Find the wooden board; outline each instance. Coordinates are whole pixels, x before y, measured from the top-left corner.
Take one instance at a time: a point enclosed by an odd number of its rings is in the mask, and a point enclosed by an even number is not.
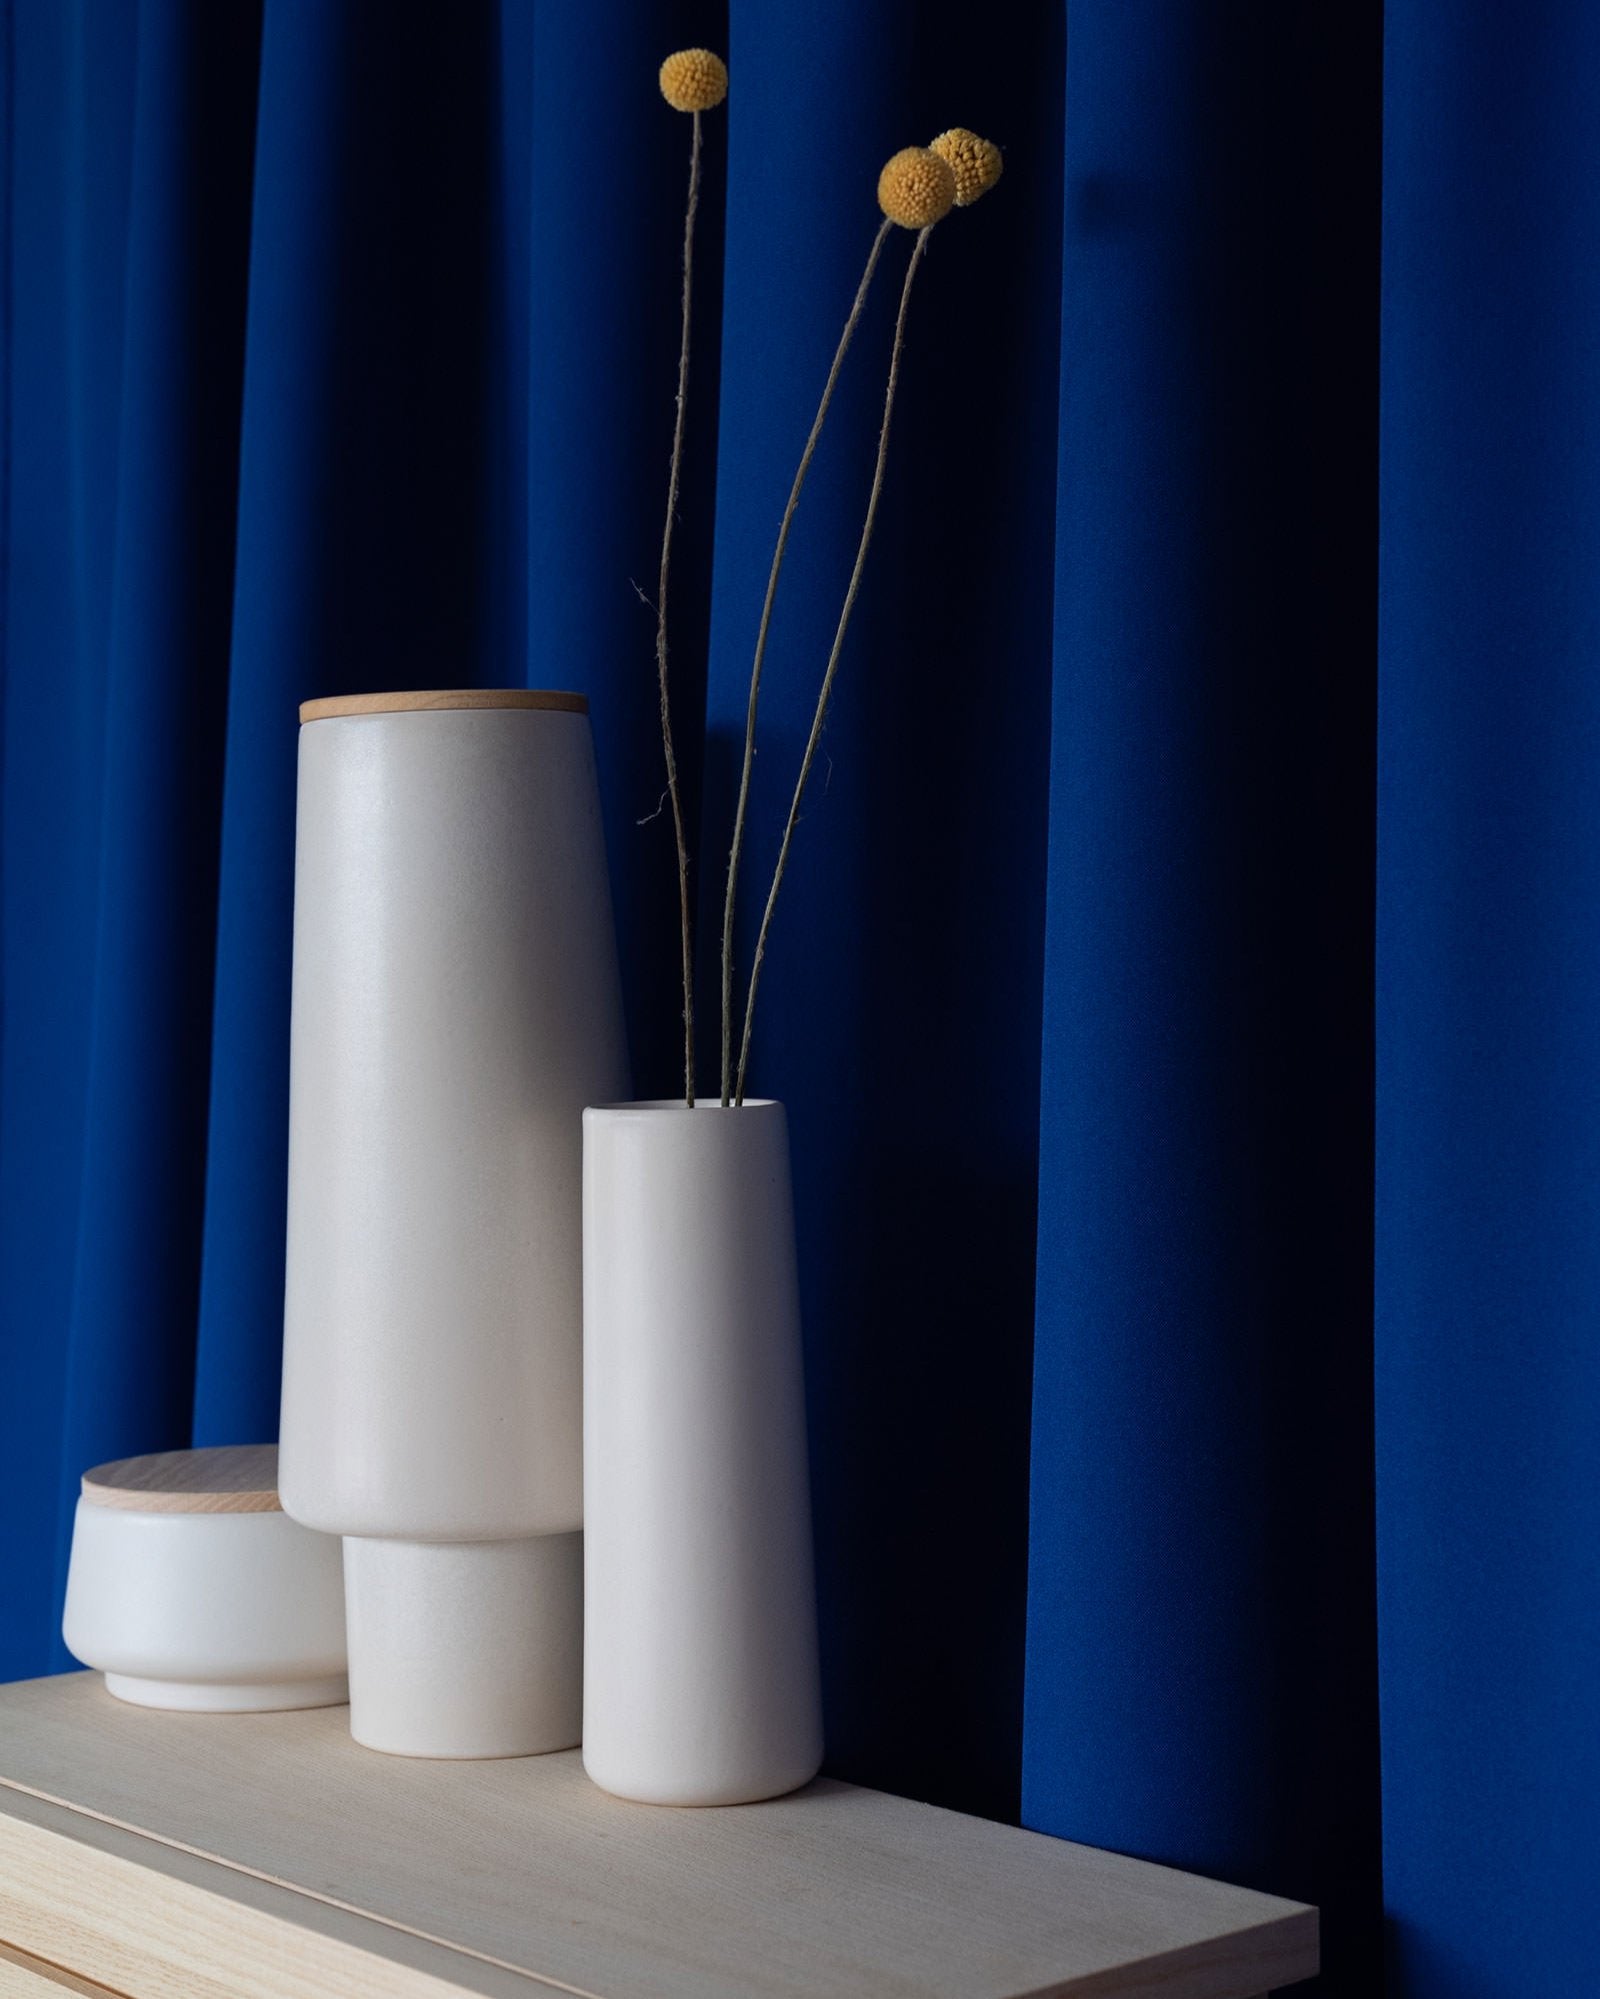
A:
[[[43,1960],[0,1943],[0,1999],[62,1999],[63,1994],[76,1994],[81,1999],[119,1999],[111,1989],[81,1978]]]
[[[557,711],[588,714],[588,698],[575,692],[546,690],[470,689],[354,695],[313,699],[300,705],[299,718],[302,723],[331,718],[394,713],[486,709],[515,709]]]
[[[82,1475],[82,1494],[96,1505],[126,1510],[203,1513],[267,1512],[281,1510],[277,1489],[277,1445],[259,1444],[156,1453],[102,1464]]]
[[[766,1806],[685,1811],[626,1805],[589,1785],[577,1754],[457,1765],[382,1757],[350,1741],[345,1710],[218,1717],[144,1711],[111,1701],[92,1675],[69,1675],[0,1689],[0,1936],[132,1994],[282,1992],[353,1999],[453,1989],[498,1995],[553,1989],[604,1999],[1048,1999],[1246,1999],[1311,1975],[1317,1967],[1316,1912],[1292,1903],[828,1780]],[[159,1983],[119,1981],[106,1957],[79,1958],[14,1928],[19,1904],[82,1931],[88,1909],[114,1934],[130,1908],[129,1841],[176,1937],[197,1937],[197,1893],[212,1907],[204,1984]],[[298,1927],[292,1988],[283,1986],[284,1923]]]
[[[124,1999],[458,1999],[463,1992],[489,1999],[549,1999],[549,1985],[478,1964],[469,1957],[285,1887],[20,1792],[0,1793],[0,1933],[27,1954],[109,1987]]]

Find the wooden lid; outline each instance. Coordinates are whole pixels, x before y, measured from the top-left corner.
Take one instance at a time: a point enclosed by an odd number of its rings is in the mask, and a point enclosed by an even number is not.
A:
[[[150,1512],[220,1513],[258,1513],[281,1511],[277,1488],[277,1445],[255,1444],[156,1453],[107,1463],[87,1471],[82,1478],[83,1498],[98,1506]]]
[[[299,716],[301,723],[330,718],[392,713],[487,709],[522,709],[549,710],[588,714],[588,698],[578,693],[551,690],[467,689],[457,690],[364,694],[314,699],[300,705]]]

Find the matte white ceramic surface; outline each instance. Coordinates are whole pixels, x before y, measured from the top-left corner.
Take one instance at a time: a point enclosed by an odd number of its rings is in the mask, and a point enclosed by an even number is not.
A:
[[[822,1737],[799,1319],[786,1120],[781,1104],[749,1102],[743,1107],[626,1106],[585,1111],[584,1200],[586,1606],[584,1764],[603,1788],[638,1801],[684,1805],[732,1804],[776,1795],[807,1782],[821,1763]]]
[[[581,1525],[580,1113],[586,1104],[625,1090],[625,1058],[612,920],[589,726],[585,715],[549,709],[473,709],[350,715],[306,722],[300,732],[294,943],[286,1315],[279,1483],[285,1509],[306,1524],[347,1535],[483,1541],[573,1530]]]
[[[327,1705],[345,1700],[345,1623],[339,1542],[301,1526],[281,1512],[145,1512],[79,1500],[75,1517],[63,1626],[67,1648],[85,1664],[106,1673],[107,1689],[125,1699],[152,1706],[241,1711]]]
[[[350,1660],[351,1732],[365,1746],[397,1754],[444,1758],[507,1757],[570,1749],[580,1740],[582,1707],[583,1556],[580,1532],[484,1543],[419,1543],[350,1537],[344,1541]]]

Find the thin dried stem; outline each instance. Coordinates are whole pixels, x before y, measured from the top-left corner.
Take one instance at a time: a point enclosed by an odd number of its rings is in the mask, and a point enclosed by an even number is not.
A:
[[[757,634],[750,682],[742,765],[727,872],[721,958],[721,1102],[729,1105],[733,1083],[733,1036],[734,932],[737,882],[741,862],[754,757],[759,690],[778,582],[793,521],[849,346],[853,338],[892,222],[885,218],[876,234],[850,311],[844,326],[780,523]]]
[[[694,1107],[694,978],[688,851],[669,701],[667,620],[671,549],[679,501],[689,379],[693,248],[701,175],[701,112],[694,112],[682,266],[682,320],[675,421],[666,512],[658,577],[656,651],[663,744],[677,855],[680,909],[684,1038],[684,1099],[687,1107]]]
[[[907,267],[897,315],[875,466],[863,528],[789,811],[770,888],[757,937],[744,1016],[734,1103],[743,1104],[757,990],[775,905],[784,876],[806,786],[818,751],[848,625],[857,599],[882,493],[893,408],[899,379],[908,309],[914,279],[927,245],[930,229],[920,230]]]

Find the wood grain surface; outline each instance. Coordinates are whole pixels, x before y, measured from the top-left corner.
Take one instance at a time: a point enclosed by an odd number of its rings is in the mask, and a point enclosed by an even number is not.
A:
[[[0,1934],[13,1946],[130,1999],[457,1999],[464,1992],[490,1999],[550,1999],[547,1984],[478,1965],[458,1952],[420,1940],[335,1905],[31,1796],[0,1794]]]
[[[498,709],[544,710],[588,714],[587,697],[568,691],[501,689],[469,689],[367,694],[319,698],[301,704],[298,717],[302,723],[341,717],[410,712]]]
[[[112,1701],[91,1675],[69,1675],[0,1689],[0,1936],[125,1991],[336,1994],[342,1999],[437,1990],[414,1980],[444,1978],[458,1990],[497,1994],[547,1987],[602,1999],[1027,1999],[1246,1999],[1313,1974],[1318,1960],[1314,1910],[1128,1859],[824,1779],[791,1798],[753,1807],[682,1811],[623,1804],[589,1784],[576,1753],[466,1765],[383,1757],[350,1741],[345,1710],[215,1717],[138,1710]],[[153,1896],[208,1984],[120,1985],[106,1956],[72,1956],[49,1924],[82,1930],[92,1910],[104,1942]],[[283,1984],[284,1922],[302,1924],[291,1987]],[[185,1896],[210,1895],[208,1927]],[[159,1944],[143,1930],[147,1973]]]
[[[277,1488],[277,1445],[255,1444],[158,1453],[105,1463],[82,1474],[82,1494],[96,1505],[145,1512],[240,1513],[281,1511]]]
[[[0,1943],[0,1999],[60,1999],[63,1993],[80,1995],[80,1999],[121,1999],[111,1988],[89,1981],[33,1955]]]

